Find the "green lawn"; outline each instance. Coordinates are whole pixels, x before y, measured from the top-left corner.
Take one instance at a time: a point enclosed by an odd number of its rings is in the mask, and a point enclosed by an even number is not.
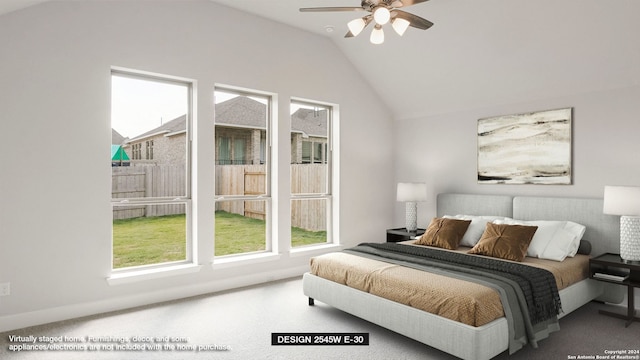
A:
[[[113,268],[119,268],[184,260],[186,256],[186,224],[184,215],[171,215],[158,217],[143,217],[131,219],[113,221]],[[243,253],[248,252],[261,251],[265,249],[265,222],[218,210],[215,215],[216,219],[215,234],[215,252],[217,256]],[[326,242],[326,231],[308,231],[297,228],[292,228],[292,247],[301,246]]]

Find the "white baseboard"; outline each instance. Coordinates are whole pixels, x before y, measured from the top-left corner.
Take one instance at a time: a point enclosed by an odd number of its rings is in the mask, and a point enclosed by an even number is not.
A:
[[[299,276],[308,270],[308,265],[298,267],[242,276],[202,283],[194,284],[121,297],[83,303],[67,305],[12,315],[0,316],[0,333],[28,327],[115,311],[190,297],[249,286]]]

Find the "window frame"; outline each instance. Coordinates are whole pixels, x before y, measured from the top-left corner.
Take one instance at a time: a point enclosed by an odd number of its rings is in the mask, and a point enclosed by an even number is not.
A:
[[[296,97],[291,97],[289,102],[290,106],[296,104],[304,106],[321,107],[327,109],[327,141],[323,145],[324,152],[322,161],[318,163],[314,161],[314,146],[317,142],[306,140],[310,145],[310,162],[306,162],[302,160],[301,164],[326,164],[327,168],[325,192],[319,193],[293,193],[289,185],[290,204],[296,200],[318,200],[322,199],[326,201],[326,242],[318,244],[306,245],[293,247],[291,238],[289,245],[292,253],[302,252],[308,250],[312,250],[322,247],[339,245],[339,241],[336,235],[337,227],[339,223],[338,218],[339,201],[338,192],[338,169],[339,164],[338,141],[338,136],[337,125],[339,117],[339,105],[322,101],[307,99]],[[290,125],[289,134],[293,133]],[[291,217],[291,210],[288,216]]]
[[[195,237],[193,234],[194,224],[192,193],[193,171],[192,173],[193,125],[196,120],[196,103],[195,96],[197,89],[197,81],[193,79],[132,69],[112,66],[110,73],[110,80],[115,76],[174,85],[185,86],[187,93],[185,135],[185,191],[183,195],[175,196],[151,197],[111,198],[110,205],[112,212],[115,207],[153,205],[169,205],[182,204],[185,208],[185,259],[182,260],[118,268],[113,268],[113,235],[110,240],[110,248],[111,252],[110,263],[111,274],[107,279],[110,285],[133,282],[141,280],[163,277],[168,273],[179,274],[199,271],[198,259],[196,251]],[[137,146],[138,159],[144,159],[142,141]],[[132,158],[136,157],[136,149],[132,146]]]
[[[255,96],[267,99],[266,109],[265,143],[264,150],[262,148],[263,140],[260,141],[261,150],[261,157],[258,165],[265,165],[265,185],[264,194],[244,195],[234,195],[216,194],[214,189],[214,208],[216,203],[230,201],[264,201],[265,211],[265,249],[257,251],[223,255],[215,255],[215,229],[214,231],[212,264],[216,266],[233,263],[245,259],[257,259],[261,261],[278,254],[278,244],[273,235],[273,222],[278,216],[274,215],[273,194],[273,171],[272,150],[274,122],[277,117],[276,113],[278,97],[276,93],[216,83],[213,88],[214,104],[214,110],[216,105],[215,96],[217,91],[248,97]],[[234,152],[233,137],[229,137],[230,141],[229,148],[230,164],[234,163],[235,156]],[[214,152],[217,151],[216,130],[216,119],[214,114],[213,122],[214,132]],[[245,138],[244,156],[247,157],[246,150],[247,142]],[[217,153],[214,157],[219,162]],[[216,176],[214,170],[214,183]],[[262,157],[264,151],[264,159]]]

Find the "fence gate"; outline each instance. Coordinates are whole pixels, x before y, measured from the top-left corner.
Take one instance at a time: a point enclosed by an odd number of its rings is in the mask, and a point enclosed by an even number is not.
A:
[[[250,170],[249,167],[245,167],[244,176],[244,195],[260,195],[265,194],[266,184],[266,173],[262,170]],[[244,216],[261,220],[266,220],[265,207],[265,201],[245,201],[244,208]]]

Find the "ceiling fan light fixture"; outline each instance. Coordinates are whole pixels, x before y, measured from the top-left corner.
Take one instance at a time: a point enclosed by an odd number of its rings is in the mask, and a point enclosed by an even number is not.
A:
[[[408,28],[410,24],[410,22],[404,19],[400,18],[395,18],[392,22],[392,26],[396,33],[400,36],[402,36]]]
[[[347,24],[348,28],[353,35],[353,36],[357,36],[364,28],[366,25],[366,23],[363,18],[358,18],[351,21]]]
[[[373,12],[373,16],[376,23],[380,25],[384,25],[388,23],[391,17],[391,15],[390,10],[383,6],[378,6]]]
[[[382,29],[381,25],[378,24],[377,23],[372,31],[370,38],[370,42],[373,44],[377,44],[375,45],[382,44],[384,41],[384,33]]]

